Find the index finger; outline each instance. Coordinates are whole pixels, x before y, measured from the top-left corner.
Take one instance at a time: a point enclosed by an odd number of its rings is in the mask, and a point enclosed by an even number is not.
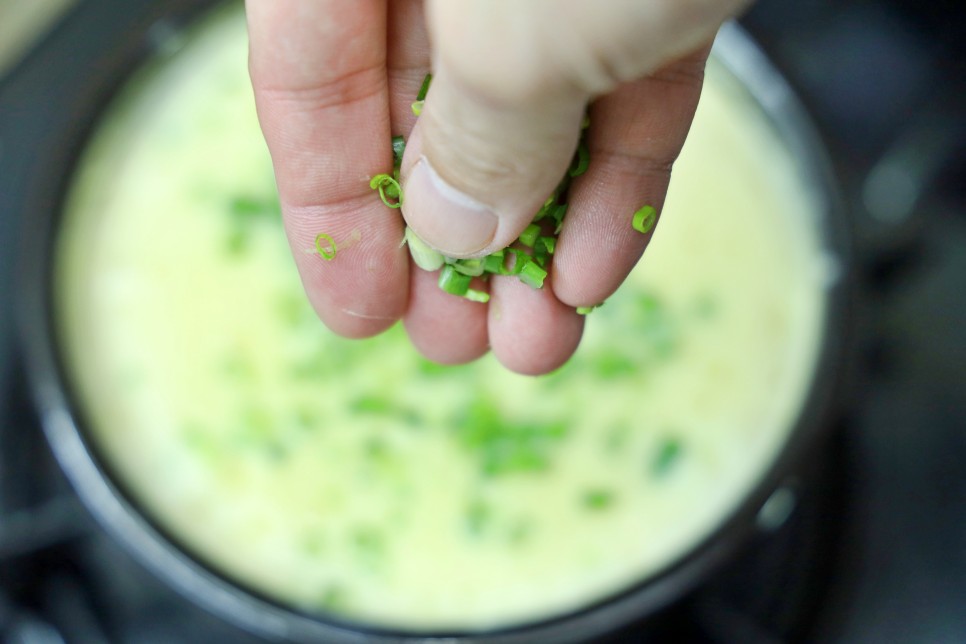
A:
[[[250,69],[259,119],[272,156],[287,234],[307,295],[323,321],[337,333],[355,338],[376,334],[391,325],[405,311],[408,285],[408,256],[400,244],[404,227],[398,211],[388,209],[368,185],[371,176],[392,170],[386,67],[386,0],[360,0],[350,3],[333,0],[246,0],[250,42]],[[316,252],[316,238],[321,232],[328,236],[322,246],[329,251],[329,241],[335,244],[334,257],[327,259]]]

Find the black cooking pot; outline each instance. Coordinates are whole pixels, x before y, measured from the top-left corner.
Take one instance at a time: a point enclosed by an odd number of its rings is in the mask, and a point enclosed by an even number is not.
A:
[[[194,559],[147,518],[115,482],[89,438],[62,366],[52,320],[51,258],[64,196],[71,180],[72,169],[100,115],[129,74],[150,57],[164,53],[183,28],[213,3],[208,0],[102,0],[83,3],[55,32],[20,74],[12,77],[2,91],[5,153],[22,159],[17,172],[0,179],[22,201],[5,204],[23,214],[20,325],[28,373],[42,423],[54,453],[85,504],[106,530],[150,569],[191,600],[230,621],[264,636],[301,641],[351,642],[393,641],[556,642],[586,640],[646,617],[675,600],[707,578],[754,530],[764,505],[798,467],[827,426],[843,352],[848,284],[847,234],[829,168],[818,138],[789,88],[749,39],[734,24],[724,28],[714,51],[718,59],[742,83],[764,117],[791,151],[803,179],[814,195],[822,241],[839,270],[836,282],[829,286],[822,352],[805,409],[773,467],[724,524],[688,555],[628,591],[556,619],[488,633],[404,633],[379,630],[305,614],[275,602],[237,584]]]

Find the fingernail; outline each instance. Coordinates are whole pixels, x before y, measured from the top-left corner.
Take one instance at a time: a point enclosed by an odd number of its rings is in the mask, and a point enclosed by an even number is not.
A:
[[[435,170],[424,156],[415,164],[404,186],[404,199],[403,208],[407,222],[423,241],[447,255],[464,256],[475,254],[487,247],[494,238],[498,224],[498,218],[491,209],[448,184]]]

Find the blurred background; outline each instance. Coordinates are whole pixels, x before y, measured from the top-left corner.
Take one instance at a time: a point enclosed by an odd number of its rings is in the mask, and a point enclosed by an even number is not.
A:
[[[741,21],[800,95],[822,134],[840,185],[854,237],[856,298],[851,314],[851,359],[843,407],[815,480],[796,494],[790,519],[764,532],[720,575],[660,615],[617,636],[625,641],[787,642],[966,642],[966,296],[966,12],[960,3],[901,0],[760,0]],[[19,190],[43,162],[24,141],[26,122],[36,127],[58,101],[58,85],[44,82],[71,43],[83,43],[87,26],[144,10],[119,0],[0,0],[0,642],[244,640],[241,634],[178,597],[133,562],[93,525],[50,457],[27,397],[13,324],[18,229],[28,217]],[[24,103],[45,85],[47,102]]]

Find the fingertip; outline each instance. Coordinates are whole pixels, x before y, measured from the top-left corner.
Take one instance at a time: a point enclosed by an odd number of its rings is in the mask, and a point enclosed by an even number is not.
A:
[[[402,234],[401,222],[386,219],[382,204],[366,205],[361,211],[333,211],[319,207],[300,209],[284,207],[286,230],[291,250],[306,294],[318,316],[330,330],[346,338],[363,338],[375,335],[391,327],[405,313],[409,296],[408,253],[399,244]],[[322,230],[328,242],[324,242],[321,253],[317,240],[321,235]]]
[[[489,350],[487,332],[487,304],[475,302],[442,291],[438,285],[439,271],[429,272],[410,266],[410,303],[404,319],[404,325],[411,342],[423,356],[432,361],[446,365],[457,365],[473,361],[484,355]],[[478,283],[473,286],[479,290],[483,286]]]
[[[575,352],[580,342],[584,325],[584,316],[578,315],[574,309],[558,300],[548,284],[541,289],[534,289],[511,277],[497,277],[492,280],[490,309],[488,317],[488,326],[491,348],[495,356],[507,369],[523,375],[540,375],[548,373],[562,366]]]

